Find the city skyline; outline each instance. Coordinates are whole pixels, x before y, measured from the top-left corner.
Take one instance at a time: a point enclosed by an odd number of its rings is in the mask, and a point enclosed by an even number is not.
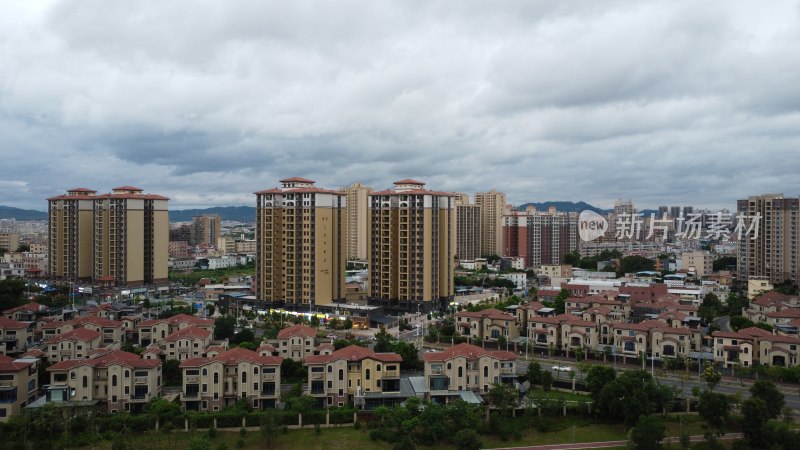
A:
[[[6,63],[0,70],[0,129],[3,133],[3,205],[43,211],[44,199],[76,186],[111,188],[119,179],[170,196],[172,209],[251,205],[254,190],[270,188],[284,173],[311,178],[326,186],[345,187],[356,181],[380,191],[401,178],[421,179],[448,192],[502,191],[513,205],[536,200],[572,200],[610,208],[616,198],[633,198],[643,209],[673,204],[732,209],[737,199],[755,193],[800,194],[791,159],[800,141],[799,88],[792,75],[800,64],[800,10],[794,2],[772,2],[769,8],[739,2],[653,2],[632,5],[628,2],[484,5],[478,2],[395,4],[242,2],[238,3],[11,1],[0,20],[1,56]]]

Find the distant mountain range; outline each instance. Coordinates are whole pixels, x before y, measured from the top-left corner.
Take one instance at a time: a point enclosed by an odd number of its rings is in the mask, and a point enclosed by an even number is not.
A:
[[[36,221],[47,220],[47,212],[33,210],[29,210],[0,205],[0,219],[15,219],[19,221],[31,221],[38,220]]]
[[[233,206],[231,207],[214,207],[202,209],[169,210],[169,222],[190,222],[193,216],[217,214],[224,220],[243,222],[255,222],[256,208],[251,206]],[[578,202],[564,201],[549,201],[537,203],[525,203],[517,208],[523,212],[529,205],[535,206],[538,211],[547,211],[550,206],[555,206],[558,211],[565,212],[580,212],[586,210],[590,210],[604,215],[612,210],[599,208],[582,201]],[[0,205],[0,219],[6,219],[13,218],[20,221],[33,220],[47,220],[47,212],[22,209]],[[656,210],[642,210],[641,213],[647,216]]]

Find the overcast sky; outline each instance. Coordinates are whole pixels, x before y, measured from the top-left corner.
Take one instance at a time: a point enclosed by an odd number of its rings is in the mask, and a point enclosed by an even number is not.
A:
[[[544,1],[488,2],[484,0],[420,1],[111,0],[61,1],[4,1],[0,25],[0,204],[46,211],[46,198],[78,186],[106,192],[118,185],[134,185],[171,198],[170,209],[255,204],[254,191],[276,186],[282,177],[301,176],[315,179],[321,187],[332,188],[359,182],[381,189],[402,178],[423,179],[431,189],[473,192],[494,188],[507,192],[509,201],[582,200],[607,208],[618,198],[633,199],[640,208],[679,204],[735,208],[735,199],[767,192],[800,194],[800,6],[795,1]]]

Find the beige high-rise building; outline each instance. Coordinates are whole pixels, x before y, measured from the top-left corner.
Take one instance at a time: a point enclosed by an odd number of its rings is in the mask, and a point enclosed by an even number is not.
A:
[[[214,214],[212,215],[193,216],[192,220],[190,245],[216,245],[221,235],[221,216]]]
[[[468,260],[473,260],[481,256],[481,206],[469,203],[469,197],[460,197],[457,193],[455,198],[456,210],[456,237],[457,241],[456,248],[456,256],[459,261]]]
[[[48,199],[49,229],[49,257],[50,273],[52,277],[74,280],[91,280],[93,272],[92,261],[93,237],[93,205],[96,191],[84,188],[75,188],[67,191],[66,195],[55,196]]]
[[[295,177],[281,180],[282,187],[257,192],[256,257],[256,297],[268,303],[284,303],[291,306],[307,308],[312,305],[328,305],[333,302],[345,300],[346,237],[346,196],[341,192],[314,187],[314,180]]]
[[[141,189],[128,186],[114,188],[111,194],[96,195],[96,191],[84,188],[71,189],[64,195],[49,198],[49,251],[50,271],[53,276],[73,280],[79,279],[99,281],[124,286],[160,283],[167,281],[167,270],[169,229],[167,198],[159,195],[143,194]]]
[[[493,189],[489,192],[475,193],[475,204],[481,208],[481,255],[487,255],[494,254],[500,256],[504,256],[502,253],[502,218],[506,205],[506,195]]]
[[[98,281],[111,282],[120,286],[131,286],[166,282],[168,278],[168,245],[169,235],[168,198],[159,195],[143,194],[142,189],[129,186],[123,186],[112,189],[112,193],[96,196],[94,201],[93,278]]]
[[[348,260],[366,260],[368,257],[368,220],[369,216],[368,211],[369,194],[374,190],[370,187],[364,186],[359,183],[355,183],[349,187],[340,189],[346,195],[347,217],[346,256]]]
[[[737,263],[740,280],[765,278],[773,284],[790,281],[796,286],[800,278],[800,238],[798,234],[800,230],[800,198],[788,198],[780,194],[766,194],[737,201],[737,211],[739,216],[745,216],[744,222],[737,225],[741,230]]]
[[[369,278],[370,300],[387,306],[414,311],[419,307],[424,311],[445,307],[454,295],[454,275],[456,246],[455,207],[452,193],[424,190],[425,183],[414,180],[406,179],[394,183],[396,188],[370,193],[370,233]]]

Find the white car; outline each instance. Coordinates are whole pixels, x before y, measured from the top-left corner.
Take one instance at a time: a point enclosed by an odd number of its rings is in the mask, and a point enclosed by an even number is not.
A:
[[[552,370],[560,372],[569,372],[573,370],[573,368],[569,366],[560,366],[556,365],[552,367]]]

